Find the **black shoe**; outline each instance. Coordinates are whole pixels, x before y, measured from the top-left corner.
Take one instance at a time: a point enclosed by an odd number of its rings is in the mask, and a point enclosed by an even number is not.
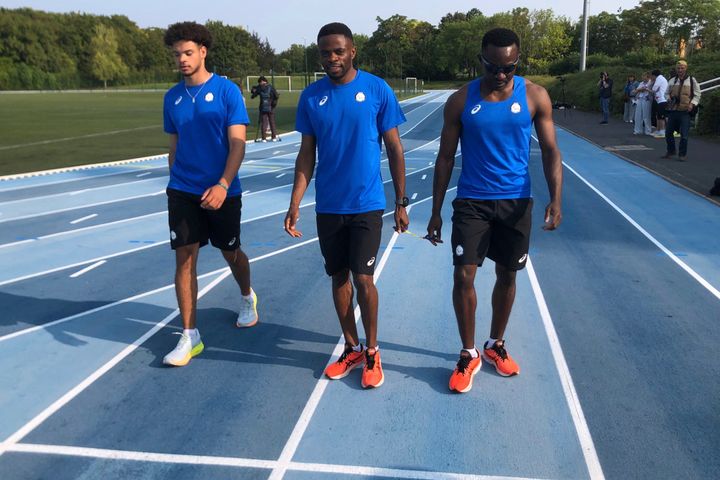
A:
[[[608,121],[602,121],[598,123],[602,124],[600,125],[608,124]]]

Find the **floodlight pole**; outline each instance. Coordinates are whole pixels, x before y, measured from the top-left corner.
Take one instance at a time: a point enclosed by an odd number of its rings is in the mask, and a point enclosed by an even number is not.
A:
[[[580,64],[579,68],[581,72],[586,70],[587,41],[588,37],[588,6],[589,0],[583,0],[583,15],[582,24],[581,41]]]

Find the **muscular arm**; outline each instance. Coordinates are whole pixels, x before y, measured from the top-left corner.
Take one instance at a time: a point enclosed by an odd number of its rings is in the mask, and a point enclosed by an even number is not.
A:
[[[289,208],[284,221],[284,228],[287,233],[293,237],[301,237],[302,233],[295,228],[299,217],[299,206],[304,194],[308,187],[314,171],[316,156],[316,140],[314,136],[303,134],[299,151],[296,159],[294,181]]]
[[[461,116],[467,93],[466,86],[449,97],[444,109],[444,122],[441,134],[440,146],[434,171],[433,184],[433,191],[432,214],[427,227],[428,238],[435,246],[438,242],[442,242],[441,237],[442,220],[441,215],[442,206],[455,163],[455,156],[462,129]]]
[[[550,201],[545,210],[545,230],[553,230],[558,227],[562,219],[561,201],[562,197],[562,179],[563,175],[561,154],[557,145],[555,130],[552,118],[552,106],[547,90],[535,84],[529,84],[528,93],[535,107],[533,119],[541,151],[544,174],[547,183],[550,196]]]
[[[405,196],[405,162],[403,149],[397,127],[395,127],[383,133],[383,140],[385,144],[388,157],[389,166],[395,193],[395,200],[400,199]],[[396,204],[394,217],[395,221],[395,229],[399,234],[408,229],[409,221],[405,207]]]
[[[169,169],[172,169],[175,160],[177,148],[178,138],[178,134],[170,134],[168,162]]]
[[[241,124],[239,125],[232,125],[228,127],[229,152],[226,161],[225,168],[222,175],[217,184],[210,187],[205,191],[201,198],[201,207],[213,210],[219,209],[222,205],[227,195],[227,189],[236,177],[244,157],[245,151],[246,126]]]

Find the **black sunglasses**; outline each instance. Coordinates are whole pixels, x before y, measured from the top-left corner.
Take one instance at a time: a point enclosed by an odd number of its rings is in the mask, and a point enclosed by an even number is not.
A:
[[[499,73],[508,74],[513,72],[516,68],[518,64],[520,56],[518,58],[514,63],[500,66],[490,62],[486,60],[481,53],[478,57],[484,66],[487,72],[493,75],[497,75]]]

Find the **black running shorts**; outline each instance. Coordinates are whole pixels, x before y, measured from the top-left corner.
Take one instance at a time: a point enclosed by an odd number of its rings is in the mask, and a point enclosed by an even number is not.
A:
[[[172,249],[197,243],[202,247],[210,241],[213,246],[222,250],[231,251],[238,249],[240,245],[241,196],[227,197],[219,210],[208,210],[200,207],[200,200],[201,196],[167,188],[170,237]]]
[[[317,229],[321,251],[325,261],[325,269],[327,274],[331,276],[345,269],[349,269],[354,273],[360,274],[373,275],[375,266],[377,262],[377,255],[380,244],[383,221],[382,216],[383,210],[377,210],[363,213],[346,215],[340,214],[317,214]]]
[[[525,268],[529,246],[533,200],[529,198],[517,199],[489,200],[457,199],[453,201],[452,232],[453,265],[482,265],[483,261],[487,257],[510,270],[519,270]]]

